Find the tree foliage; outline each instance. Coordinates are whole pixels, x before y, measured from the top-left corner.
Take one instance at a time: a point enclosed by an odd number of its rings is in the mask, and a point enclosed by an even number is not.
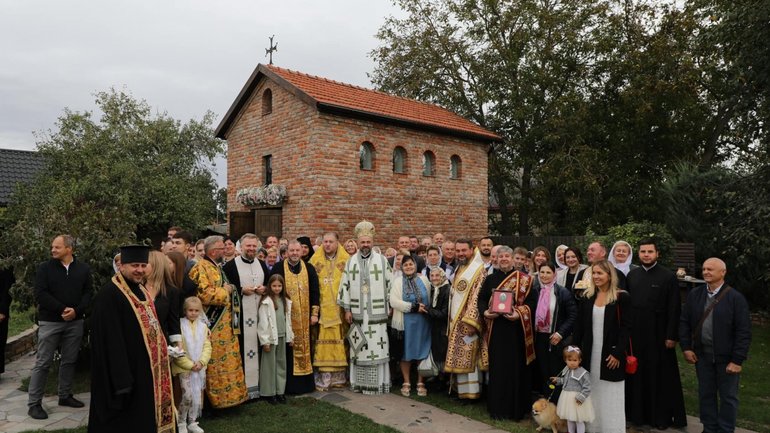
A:
[[[627,0],[397,0],[407,16],[388,19],[377,34],[382,45],[371,53],[377,64],[372,80],[383,90],[443,105],[500,134],[504,139],[491,154],[489,178],[491,195],[502,211],[492,230],[504,234],[537,232],[544,234],[582,233],[588,227],[598,232],[635,219],[664,223],[665,209],[658,198],[660,186],[668,171],[683,162],[697,163],[703,170],[723,164],[749,165],[759,141],[766,140],[768,48],[762,36],[770,36],[767,1],[696,0],[692,2]]]
[[[15,266],[17,277],[16,298],[27,305],[31,302],[29,289],[33,280],[36,264],[48,258],[51,239],[57,234],[68,233],[77,238],[76,256],[92,265],[100,285],[111,272],[111,259],[118,246],[162,233],[172,224],[194,229],[208,224],[215,212],[215,183],[209,168],[214,157],[223,151],[223,143],[215,138],[211,126],[214,116],[209,111],[200,121],[191,120],[183,124],[164,113],[154,114],[148,103],[136,99],[126,92],[114,90],[95,94],[97,113],[66,110],[58,120],[56,130],[38,136],[38,150],[46,161],[46,167],[31,184],[17,190],[3,219],[4,230],[0,239],[0,256],[2,263]]]

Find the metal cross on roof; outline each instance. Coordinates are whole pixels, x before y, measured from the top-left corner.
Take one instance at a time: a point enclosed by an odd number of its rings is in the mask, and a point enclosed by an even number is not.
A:
[[[270,37],[269,38],[270,43],[268,49],[265,49],[266,53],[266,57],[269,57],[269,64],[272,65],[273,63],[272,57],[272,53],[277,51],[277,43],[274,45],[273,43],[274,35]]]

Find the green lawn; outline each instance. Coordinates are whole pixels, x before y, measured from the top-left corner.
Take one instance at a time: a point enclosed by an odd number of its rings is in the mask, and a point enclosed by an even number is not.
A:
[[[8,334],[9,338],[19,334],[24,331],[30,328],[34,325],[33,319],[35,312],[35,308],[31,306],[28,310],[18,311],[16,310],[17,304],[12,304],[11,314],[10,312],[9,330]]]
[[[394,433],[398,431],[388,427],[377,424],[367,418],[310,397],[289,398],[287,405],[279,405],[273,406],[265,402],[249,403],[235,408],[219,411],[211,418],[200,420],[200,426],[208,432],[219,432],[236,433],[271,432],[354,433],[367,432]],[[83,427],[78,429],[56,430],[55,433],[85,433],[87,428]]]

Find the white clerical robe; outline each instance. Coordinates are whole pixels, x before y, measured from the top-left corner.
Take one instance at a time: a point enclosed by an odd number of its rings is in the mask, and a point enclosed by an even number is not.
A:
[[[392,271],[386,259],[380,254],[373,252],[367,257],[362,257],[360,251],[348,260],[340,284],[339,299],[338,303],[348,312],[352,313],[353,323],[348,334],[350,345],[350,380],[352,389],[367,394],[389,393],[390,388],[389,353],[389,342],[387,332],[387,325],[389,305],[388,299],[392,276]]]
[[[259,398],[259,344],[257,332],[258,320],[258,313],[261,296],[255,293],[253,295],[242,296],[241,309],[243,320],[243,333],[244,372],[249,399]],[[265,284],[265,276],[260,262],[256,260],[251,263],[247,263],[239,256],[234,258],[240,281],[241,287],[253,287]]]

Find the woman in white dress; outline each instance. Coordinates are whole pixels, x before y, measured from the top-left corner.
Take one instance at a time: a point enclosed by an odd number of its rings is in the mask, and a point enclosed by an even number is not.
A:
[[[605,260],[591,266],[592,280],[580,304],[578,318],[574,333],[574,344],[580,347],[584,355],[583,364],[589,368],[592,386],[592,395],[595,411],[595,420],[587,426],[587,432],[614,433],[626,433],[625,406],[625,352],[628,345],[632,320],[631,321],[630,297],[628,293],[618,288],[617,272],[611,263]]]

